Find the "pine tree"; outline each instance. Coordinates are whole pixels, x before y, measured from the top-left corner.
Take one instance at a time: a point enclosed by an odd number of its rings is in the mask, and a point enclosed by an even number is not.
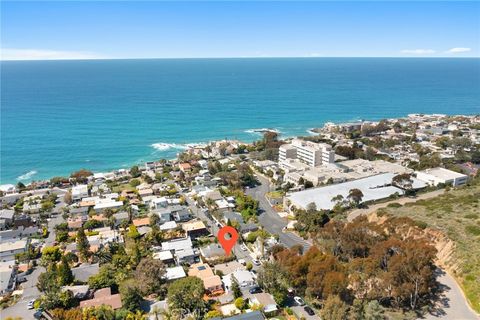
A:
[[[74,278],[73,274],[71,270],[67,260],[65,256],[62,259],[60,264],[58,268],[58,272],[57,274],[59,285],[62,286],[68,285],[73,282]]]
[[[232,275],[231,278],[231,282],[232,284],[231,289],[233,293],[235,299],[242,297],[242,293],[237,279]]]
[[[90,248],[90,245],[84,231],[83,227],[82,227],[78,230],[76,238],[77,250],[80,254],[80,258],[85,261],[88,257],[88,253]]]

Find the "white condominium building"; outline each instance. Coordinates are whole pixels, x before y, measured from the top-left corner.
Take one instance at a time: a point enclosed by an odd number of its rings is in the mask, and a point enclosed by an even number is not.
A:
[[[335,154],[330,145],[322,143],[316,143],[302,140],[298,139],[294,139],[291,144],[287,144],[280,146],[279,151],[279,160],[284,161],[287,159],[297,159],[302,162],[312,167],[315,167],[327,163],[334,163]]]

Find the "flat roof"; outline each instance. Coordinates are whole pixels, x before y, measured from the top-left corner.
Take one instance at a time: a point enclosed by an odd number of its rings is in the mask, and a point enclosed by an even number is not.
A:
[[[376,175],[352,181],[315,188],[293,193],[286,197],[298,208],[306,209],[309,203],[315,203],[318,210],[330,210],[334,208],[335,203],[331,201],[332,198],[340,194],[345,198],[347,197],[350,190],[353,189],[357,189],[361,190],[364,196],[361,202],[383,199],[388,197],[396,193],[403,194],[403,191],[399,188],[391,186],[392,178],[396,175],[392,173],[385,173]]]
[[[22,249],[25,249],[27,244],[27,240],[18,240],[14,241],[4,242],[0,243],[0,252],[4,252]]]
[[[172,280],[181,278],[186,277],[186,274],[183,268],[184,267],[178,266],[176,267],[166,268],[166,272],[165,276],[168,280]]]
[[[439,167],[436,168],[428,169],[419,172],[423,173],[435,176],[435,177],[446,180],[467,177],[465,174],[462,174],[454,171]]]

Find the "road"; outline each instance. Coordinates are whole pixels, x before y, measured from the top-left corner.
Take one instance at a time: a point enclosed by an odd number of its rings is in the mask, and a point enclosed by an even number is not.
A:
[[[259,219],[260,224],[270,233],[279,235],[279,242],[289,248],[296,245],[302,245],[305,251],[311,247],[311,243],[310,243],[292,232],[284,232],[283,228],[287,225],[287,221],[280,217],[270,205],[265,196],[270,190],[270,184],[269,180],[262,176],[258,175],[259,185],[253,188],[247,189],[246,193],[259,201],[259,205],[261,212]]]
[[[348,214],[347,220],[350,221],[354,220],[357,216],[366,215],[375,211],[381,208],[385,208],[391,203],[398,203],[403,205],[409,203],[415,202],[420,200],[433,198],[443,194],[446,190],[442,189],[441,190],[437,190],[430,192],[422,194],[414,198],[404,197],[390,201],[371,205],[366,208],[355,209]]]
[[[45,268],[39,265],[31,274],[27,276],[27,281],[22,284],[23,294],[20,300],[14,305],[0,311],[0,319],[4,319],[8,317],[22,317],[22,319],[33,319],[35,311],[34,309],[28,310],[27,305],[30,300],[34,300],[40,298],[40,292],[36,286],[38,278],[41,273],[45,272]],[[55,240],[55,234],[54,227],[59,224],[65,221],[60,213],[52,217],[48,224],[49,235],[47,239],[45,239],[45,246],[52,246]],[[53,210],[54,213],[61,212],[61,207],[66,206],[61,198]]]
[[[444,319],[467,320],[476,320],[480,319],[480,315],[478,315],[470,308],[462,291],[458,284],[452,276],[440,269],[437,272],[437,280],[440,284],[443,291],[439,299],[436,304],[436,308],[424,317],[421,319],[432,320]]]

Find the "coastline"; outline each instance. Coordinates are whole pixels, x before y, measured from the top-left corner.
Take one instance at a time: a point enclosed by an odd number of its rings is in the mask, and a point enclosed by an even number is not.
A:
[[[19,182],[27,184],[32,182],[49,180],[54,177],[61,176],[68,176],[73,172],[82,169],[90,170],[95,173],[109,172],[129,168],[136,165],[142,165],[146,162],[165,160],[173,161],[177,159],[178,154],[192,147],[204,146],[216,142],[225,141],[225,139],[220,138],[211,140],[207,142],[194,142],[178,143],[158,142],[147,145],[154,150],[137,160],[123,162],[119,165],[111,165],[98,170],[94,168],[90,168],[88,164],[96,161],[91,159],[85,160],[85,165],[79,165],[69,172],[61,172],[50,174],[44,174],[36,168],[32,168],[31,170],[21,173],[13,180],[0,181],[0,184],[15,184]],[[251,143],[261,138],[264,132],[271,131],[277,133],[283,139],[288,139],[300,136],[314,136],[318,134],[317,130],[329,124],[335,125],[347,123],[377,122],[383,119],[405,119],[410,114],[404,114],[397,117],[370,117],[367,119],[329,120],[318,123],[323,126],[310,127],[304,126],[299,131],[303,132],[303,135],[297,134],[287,134],[281,125],[277,128],[273,127],[269,127],[246,129],[242,131],[251,137],[248,139],[226,138],[227,141],[235,140],[247,144]],[[454,113],[450,114],[444,113],[448,116],[474,116],[479,114],[471,113],[461,113],[463,114]],[[170,151],[177,150],[174,154]],[[421,115],[427,113],[417,113]]]

